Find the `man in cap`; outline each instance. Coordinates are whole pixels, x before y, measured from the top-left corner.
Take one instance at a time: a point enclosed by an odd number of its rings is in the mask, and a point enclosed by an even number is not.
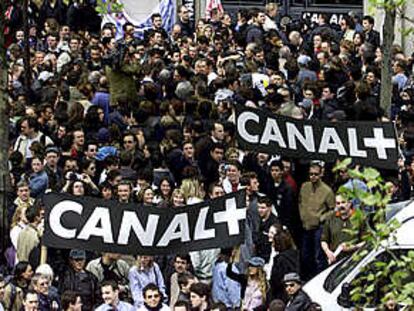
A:
[[[285,311],[300,311],[307,310],[312,302],[309,296],[302,289],[302,282],[299,275],[296,273],[289,273],[284,276],[284,280],[283,280],[285,287],[286,293],[288,294],[289,298],[288,302],[287,302]]]
[[[72,249],[69,254],[69,269],[66,270],[61,278],[60,287],[60,292],[62,293],[68,290],[73,291],[79,293],[83,304],[82,309],[85,310],[91,310],[96,302],[98,288],[97,284],[97,280],[95,276],[90,272],[85,270],[86,262],[86,253],[84,250],[76,249]]]

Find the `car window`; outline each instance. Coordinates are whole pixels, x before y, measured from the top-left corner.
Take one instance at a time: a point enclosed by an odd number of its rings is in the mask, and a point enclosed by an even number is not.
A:
[[[358,261],[356,261],[352,260],[352,257],[348,257],[340,262],[331,272],[327,277],[323,285],[324,289],[329,293],[333,292],[336,288],[345,278],[352,270],[364,257],[363,257]],[[368,249],[366,246],[361,248],[358,252],[361,252]]]
[[[351,283],[351,290],[357,285],[356,280],[364,274],[373,273],[374,275],[379,271],[374,264],[376,262],[384,262],[386,263],[393,259],[393,257],[400,258],[407,255],[409,251],[412,251],[412,249],[394,249],[396,250],[384,251],[376,256],[375,260],[371,261],[369,265],[369,270],[367,271],[360,272]],[[370,296],[373,299],[370,304],[367,305],[367,307],[374,307],[381,304],[381,300],[388,291],[384,285],[391,284],[390,275],[396,271],[397,267],[396,267],[392,269],[391,268],[391,272],[388,276],[378,280],[376,280],[376,285],[373,292]],[[407,279],[405,279],[406,282],[410,282],[414,280],[414,271],[410,271],[410,274]],[[367,302],[362,299],[356,303],[359,305],[366,305]],[[371,284],[366,284],[366,281],[364,279],[364,286],[367,286]]]

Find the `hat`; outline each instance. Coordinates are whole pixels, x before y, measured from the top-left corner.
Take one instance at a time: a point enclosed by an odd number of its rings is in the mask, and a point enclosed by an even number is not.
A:
[[[298,64],[301,65],[307,65],[311,60],[311,58],[309,56],[305,55],[300,55],[297,59]]]
[[[265,260],[263,258],[259,257],[252,257],[249,261],[249,266],[256,267],[263,267],[265,264]]]
[[[72,249],[69,254],[69,258],[74,259],[86,259],[86,252],[84,250],[76,249]]]
[[[299,284],[303,283],[302,282],[299,275],[296,273],[287,273],[289,274],[285,274],[283,280],[284,283],[290,282],[294,282]]]
[[[50,145],[46,147],[45,154],[52,153],[60,154],[59,148],[56,146]]]

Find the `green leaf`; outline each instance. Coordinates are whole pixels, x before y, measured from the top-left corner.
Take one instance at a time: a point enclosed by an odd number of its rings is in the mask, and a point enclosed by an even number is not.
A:
[[[333,172],[336,172],[340,170],[344,170],[348,168],[348,166],[352,163],[352,159],[351,158],[347,158],[343,160],[334,167]]]
[[[366,168],[363,170],[363,174],[366,179],[366,180],[370,181],[375,180],[380,176],[379,172],[375,169],[371,168]]]

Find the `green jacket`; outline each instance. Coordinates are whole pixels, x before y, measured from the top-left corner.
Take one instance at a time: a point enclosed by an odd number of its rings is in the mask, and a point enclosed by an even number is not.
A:
[[[299,206],[300,214],[304,230],[310,230],[318,228],[326,219],[332,212],[335,206],[335,198],[334,194],[332,190],[328,185],[321,181],[319,181],[314,188],[311,182],[307,182],[303,184],[300,191],[299,200]]]

